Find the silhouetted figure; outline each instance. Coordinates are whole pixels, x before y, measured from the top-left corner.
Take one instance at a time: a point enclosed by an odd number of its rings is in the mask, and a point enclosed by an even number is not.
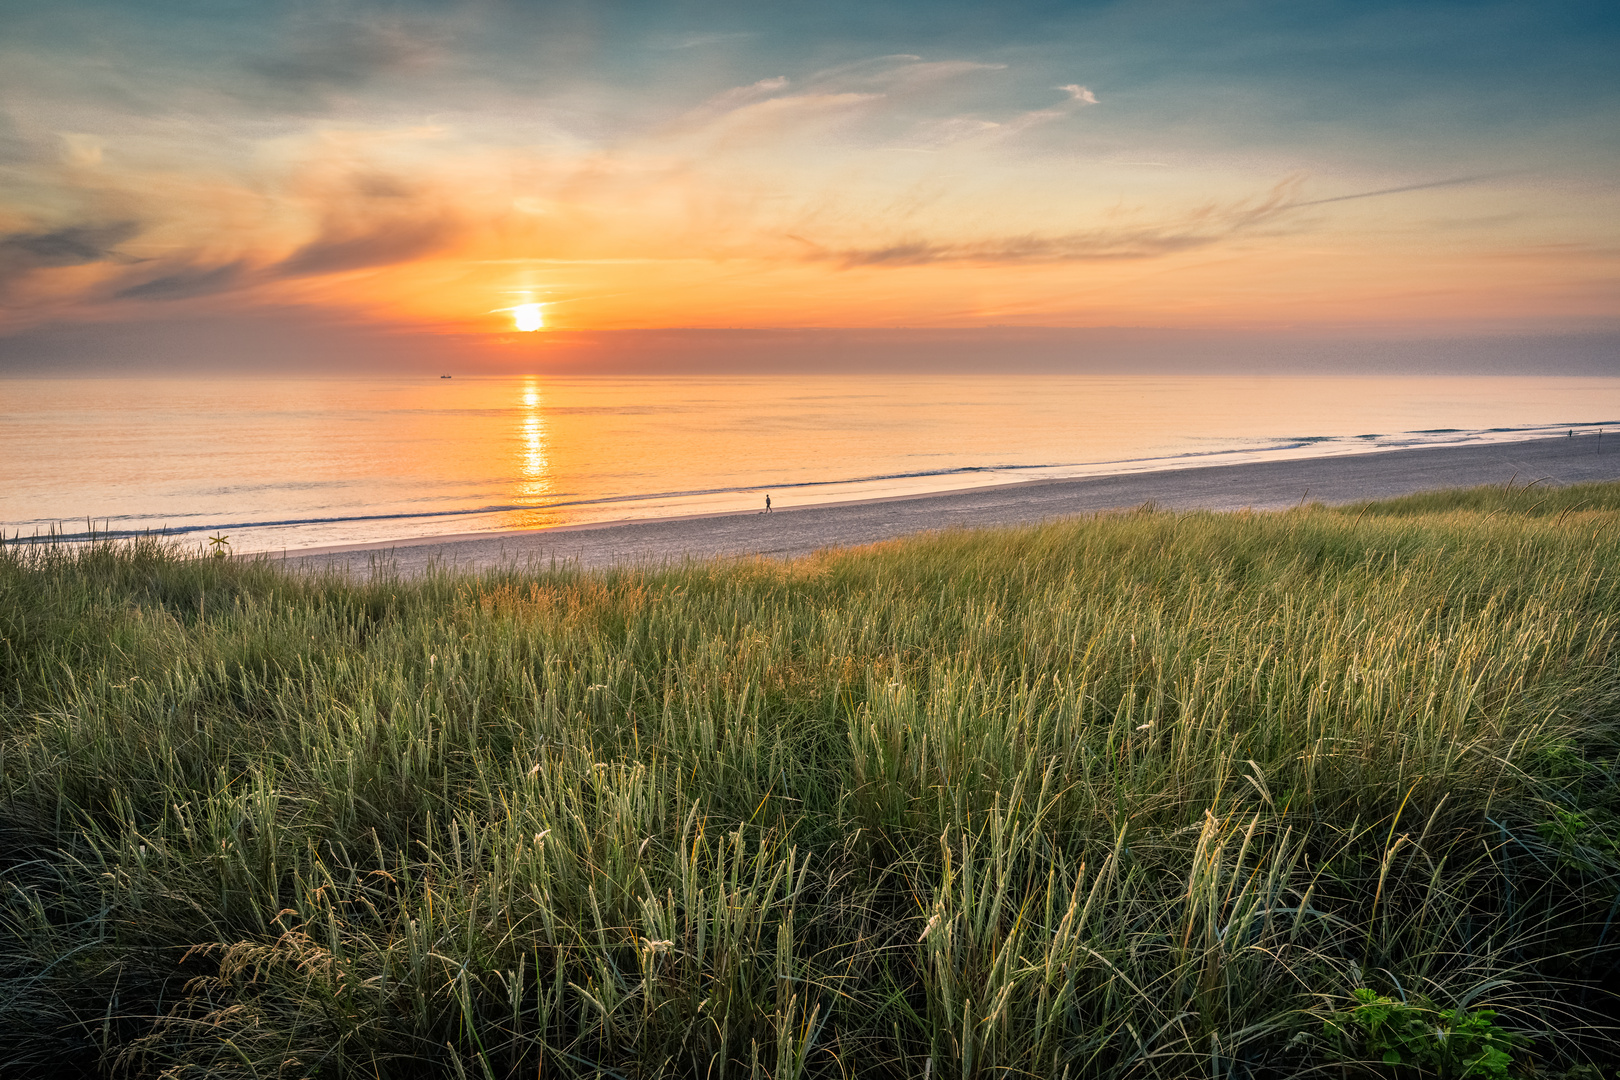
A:
[[[772,503],[770,495],[768,493],[765,497],[765,510],[764,512],[768,514],[772,512]]]

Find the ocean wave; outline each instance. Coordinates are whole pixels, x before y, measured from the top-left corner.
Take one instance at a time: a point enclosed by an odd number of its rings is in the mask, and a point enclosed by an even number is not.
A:
[[[135,523],[155,521],[160,515],[123,515],[104,518],[99,529],[92,520],[83,530],[68,531],[57,522],[39,521],[18,523],[37,530],[31,538],[16,530],[13,539],[76,542],[155,535],[181,537],[207,533],[372,523],[469,519],[498,514],[686,501],[724,495],[843,488],[857,497],[863,488],[909,481],[940,481],[951,477],[1022,476],[1045,473],[1055,479],[1081,475],[1105,475],[1110,470],[1129,472],[1153,471],[1306,451],[1325,455],[1335,449],[1365,453],[1371,445],[1382,451],[1486,441],[1507,442],[1562,433],[1620,426],[1620,421],[1589,421],[1576,423],[1478,429],[1440,428],[1395,433],[1348,436],[1301,435],[1278,438],[1261,444],[1151,456],[1080,462],[1019,462],[961,465],[946,468],[888,472],[783,483],[740,485],[556,499],[543,503],[494,503],[445,509],[416,508],[387,512],[166,524],[157,528]]]

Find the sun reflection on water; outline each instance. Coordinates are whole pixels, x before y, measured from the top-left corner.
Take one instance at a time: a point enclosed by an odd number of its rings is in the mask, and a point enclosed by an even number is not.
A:
[[[509,528],[538,528],[560,524],[562,516],[551,506],[554,493],[554,476],[550,454],[550,429],[544,409],[546,397],[537,377],[527,376],[520,384],[518,405],[515,411],[516,425],[514,434],[516,467],[514,473],[513,503],[522,504],[527,508],[511,512],[505,525]]]

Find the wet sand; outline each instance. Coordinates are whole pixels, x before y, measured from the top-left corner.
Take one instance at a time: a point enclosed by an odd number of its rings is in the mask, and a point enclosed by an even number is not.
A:
[[[1538,482],[1546,486],[1620,478],[1620,437],[1581,437],[1442,447],[1018,483],[915,496],[801,507],[780,504],[771,514],[756,512],[573,526],[544,530],[470,534],[286,552],[286,563],[312,569],[341,568],[365,574],[381,563],[409,575],[436,564],[468,569],[557,562],[589,568],[622,563],[654,563],[712,556],[789,558],[825,548],[865,544],[930,530],[1024,524],[1151,503],[1167,509],[1270,510],[1312,501],[1340,504],[1449,487]]]

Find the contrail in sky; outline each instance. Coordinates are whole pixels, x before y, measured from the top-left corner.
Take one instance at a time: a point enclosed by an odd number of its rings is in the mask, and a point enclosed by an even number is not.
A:
[[[1324,204],[1450,186],[1464,185],[1498,177],[1506,174],[1484,174],[1434,181],[1354,194],[1344,195],[1289,204],[1291,208]]]

